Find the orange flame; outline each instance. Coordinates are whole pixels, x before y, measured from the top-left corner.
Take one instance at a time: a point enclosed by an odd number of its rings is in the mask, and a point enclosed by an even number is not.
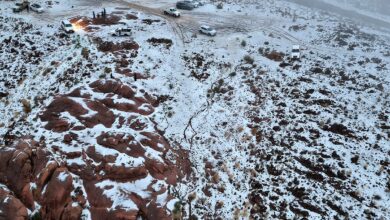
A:
[[[84,23],[82,19],[81,19],[77,20],[78,21],[72,23],[72,24],[74,31],[76,31],[83,30],[85,27]]]

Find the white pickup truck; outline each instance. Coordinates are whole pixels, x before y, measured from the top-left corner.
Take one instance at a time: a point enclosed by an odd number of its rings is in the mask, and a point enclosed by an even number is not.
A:
[[[298,45],[293,45],[292,49],[291,58],[291,59],[295,60],[299,60],[301,57],[300,46]]]

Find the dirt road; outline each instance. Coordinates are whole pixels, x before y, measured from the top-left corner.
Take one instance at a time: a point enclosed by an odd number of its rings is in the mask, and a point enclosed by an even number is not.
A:
[[[191,35],[198,32],[199,27],[204,24],[211,26],[217,29],[220,36],[227,36],[238,33],[250,33],[260,31],[264,31],[275,36],[288,40],[292,44],[298,44],[310,49],[323,51],[328,49],[330,53],[338,52],[333,49],[323,48],[319,48],[294,36],[290,33],[277,25],[278,22],[267,17],[248,15],[235,12],[228,13],[206,12],[197,10],[189,11],[181,10],[182,17],[178,18],[171,17],[163,14],[165,8],[175,6],[171,2],[159,1],[151,3],[145,2],[129,2],[125,0],[116,0],[109,2],[104,2],[92,0],[84,0],[79,2],[73,7],[65,8],[64,10],[53,12],[49,11],[42,14],[36,14],[35,17],[49,23],[57,23],[66,18],[89,13],[93,10],[97,10],[106,7],[113,7],[130,8],[148,14],[160,17],[168,22],[175,34],[181,41],[183,45],[191,40]],[[288,0],[309,7],[318,7],[323,10],[327,9],[332,10],[334,6],[327,4],[313,4],[308,0]],[[351,16],[359,16],[353,12],[346,12],[342,9],[334,10],[335,13],[348,14]],[[388,24],[390,29],[390,23],[384,22],[368,20],[365,22],[377,22],[384,27]]]
[[[67,5],[59,10],[49,10],[42,14],[38,14],[34,13],[34,18],[49,24],[54,25],[59,24],[60,21],[64,19],[80,15],[93,16],[85,13],[101,9],[105,7],[120,7],[129,8],[148,14],[160,17],[165,20],[171,25],[173,30],[178,37],[184,43],[189,41],[193,33],[197,33],[200,26],[206,24],[215,28],[218,30],[218,35],[228,35],[236,33],[249,33],[253,31],[266,31],[280,37],[287,39],[293,43],[300,43],[300,41],[292,36],[278,29],[273,27],[274,22],[267,18],[263,17],[258,17],[254,18],[248,15],[232,12],[231,14],[210,12],[200,12],[196,10],[190,11],[181,10],[182,15],[180,18],[176,18],[162,14],[165,8],[174,6],[175,5],[169,2],[160,1],[149,4],[146,2],[130,2],[123,0],[117,0],[106,2],[91,0],[82,0],[84,1],[79,1],[74,5]]]
[[[170,7],[171,5],[155,8],[149,7],[142,5],[134,3],[130,3],[125,1],[116,1],[130,8],[135,9],[139,11],[161,17],[168,21],[172,26],[183,41],[184,42],[188,40],[191,33],[196,33],[202,24],[206,24],[211,26],[217,29],[219,34],[225,34],[241,32],[247,32],[268,26],[271,24],[267,19],[257,19],[256,22],[253,22],[253,18],[249,16],[233,14],[235,15],[228,15],[230,16],[213,13],[191,11],[187,11],[181,10],[181,18],[176,18],[163,14],[163,10],[167,7]]]

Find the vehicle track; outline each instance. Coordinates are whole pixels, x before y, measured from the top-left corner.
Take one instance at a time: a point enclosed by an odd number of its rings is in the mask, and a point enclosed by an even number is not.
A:
[[[197,33],[199,27],[203,24],[207,24],[216,28],[222,33],[246,33],[252,31],[256,31],[263,30],[284,38],[294,43],[305,45],[308,45],[280,28],[273,27],[274,23],[267,19],[257,19],[254,23],[252,17],[245,15],[236,15],[232,16],[213,14],[213,13],[190,11],[192,12],[182,11],[182,17],[176,18],[163,14],[163,8],[152,8],[136,3],[131,3],[124,0],[115,0],[106,4],[120,5],[162,18],[168,22],[176,36],[178,37],[183,45],[191,39],[188,33]],[[42,14],[36,14],[33,16],[52,25],[53,21],[57,22],[67,17],[76,16],[86,11],[96,9],[96,1],[87,0],[80,5],[76,7],[59,14],[52,14],[48,13]],[[98,7],[102,8],[106,5],[99,1]]]
[[[140,11],[146,14],[150,14],[161,18],[167,21],[171,27],[174,33],[180,40],[183,46],[190,41],[190,33],[197,33],[199,27],[203,24],[207,24],[214,27],[224,34],[235,33],[247,33],[251,31],[264,31],[287,40],[293,44],[297,44],[302,45],[303,48],[319,51],[325,51],[331,54],[336,54],[340,52],[348,52],[347,50],[339,48],[328,48],[326,47],[313,45],[309,42],[305,42],[286,31],[281,28],[275,26],[275,21],[273,21],[268,18],[256,18],[255,22],[252,17],[247,15],[237,14],[233,16],[227,15],[222,15],[213,13],[192,11],[182,11],[182,15],[180,18],[176,18],[163,14],[163,7],[157,8],[148,7],[140,4],[141,3],[132,3],[125,0],[115,0],[108,3],[98,2],[90,0],[86,0],[81,2],[79,6],[65,11],[59,14],[44,13],[44,14],[34,14],[34,17],[51,24],[58,22],[64,18],[69,17],[76,16],[84,12],[93,10],[100,6],[101,8],[112,5],[123,6]]]
[[[215,14],[211,13],[191,11],[190,12],[182,11],[182,16],[179,18],[175,18],[162,14],[163,8],[153,8],[134,3],[130,3],[123,0],[117,0],[116,2],[145,13],[154,15],[162,18],[168,21],[176,35],[177,35],[183,44],[189,41],[188,33],[196,33],[199,27],[203,24],[207,24],[217,29],[223,33],[247,33],[251,31],[264,31],[275,35],[285,39],[294,44],[304,45],[306,47],[310,47],[310,44],[301,40],[280,28],[273,26],[276,24],[267,18],[261,19],[257,19],[253,22],[253,17],[246,15],[236,15],[232,16]]]
[[[160,17],[168,21],[176,35],[176,37],[177,35],[183,44],[185,43],[186,37],[182,29],[176,20],[179,20],[176,18],[174,18],[170,16],[165,15],[161,9],[157,8],[152,8],[137,4],[133,3],[131,3],[121,0],[117,0],[116,3],[119,3],[128,7],[132,9],[156,16]]]

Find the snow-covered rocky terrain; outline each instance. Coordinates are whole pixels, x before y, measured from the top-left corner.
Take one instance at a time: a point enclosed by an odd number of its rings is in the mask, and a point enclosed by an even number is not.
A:
[[[182,11],[179,19],[162,14],[163,10],[176,4],[174,0],[126,0],[108,1],[76,0],[60,1],[34,1],[44,6],[44,12],[39,14],[32,11],[12,12],[13,1],[0,1],[0,219],[390,219],[390,24],[385,13],[375,14],[373,8],[364,12],[361,5],[334,1],[318,0],[337,8],[333,11],[322,5],[318,6],[295,0],[242,0],[206,1],[204,5],[191,11]],[[131,27],[132,36],[114,37],[109,33],[119,27]],[[197,32],[201,25],[209,25],[218,31],[214,38]],[[67,34],[59,27],[62,20],[70,20],[76,33]],[[301,45],[300,60],[291,60],[292,45]],[[99,14],[104,10],[108,13],[104,18]],[[353,19],[362,14],[367,17]]]
[[[326,3],[329,3],[336,6],[344,9],[362,13],[365,14],[369,14],[369,15],[377,18],[381,18],[388,21],[389,18],[390,6],[389,2],[386,0],[374,0],[370,1],[360,0],[344,0],[340,1],[334,0],[320,0]]]

